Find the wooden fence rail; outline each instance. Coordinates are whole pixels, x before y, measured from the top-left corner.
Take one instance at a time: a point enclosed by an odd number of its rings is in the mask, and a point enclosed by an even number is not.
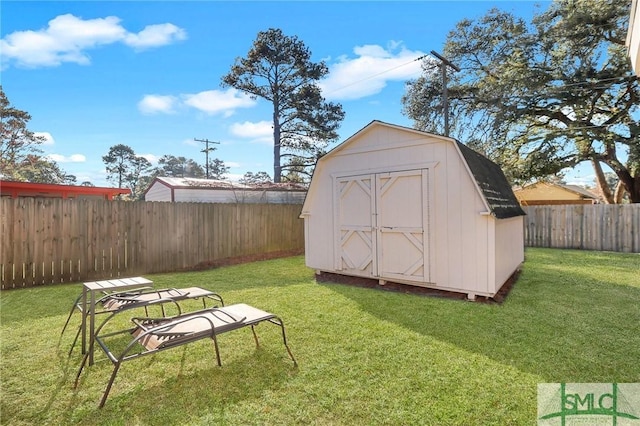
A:
[[[301,205],[265,204],[233,204],[130,202],[81,199],[69,200],[46,198],[1,198],[0,203],[0,276],[2,289],[16,288],[64,282],[73,282],[174,271],[196,268],[200,265],[213,265],[225,259],[262,256],[283,252],[302,252],[304,247],[303,221],[298,218]]]
[[[603,204],[596,205],[564,205],[542,206],[528,206],[523,208],[527,215],[525,219],[525,245],[531,247],[542,247],[565,248],[640,253],[640,204],[607,205]]]

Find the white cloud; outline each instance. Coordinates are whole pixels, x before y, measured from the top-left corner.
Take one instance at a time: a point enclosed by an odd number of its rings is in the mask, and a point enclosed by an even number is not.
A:
[[[113,16],[85,20],[70,14],[60,15],[49,21],[47,27],[39,30],[16,31],[5,36],[0,42],[0,51],[2,51],[2,64],[4,69],[11,63],[24,67],[37,67],[58,66],[65,62],[70,62],[85,65],[90,64],[90,58],[87,51],[101,46],[120,42],[139,50],[169,44],[186,38],[186,31],[170,23],[150,25],[138,33],[128,32],[120,23],[120,18]]]
[[[55,141],[52,135],[48,132],[34,132],[34,136],[38,137],[43,138],[43,140],[42,144],[45,145],[54,145]]]
[[[257,102],[247,95],[235,89],[228,89],[225,91],[213,90],[205,91],[195,94],[185,94],[181,95],[185,104],[191,107],[211,115],[222,114],[227,117],[233,114],[237,108],[244,108],[253,107]]]
[[[377,45],[356,46],[354,50],[355,58],[350,58],[345,55],[338,58],[336,63],[330,64],[328,77],[319,83],[326,98],[332,100],[343,100],[358,99],[379,93],[390,81],[404,81],[417,77],[422,73],[419,58],[425,54],[419,51],[412,51],[405,48],[401,42],[391,41],[387,48]]]
[[[179,100],[175,96],[155,95],[145,95],[141,101],[139,101],[138,106],[139,111],[147,115],[151,114],[160,113],[170,114],[175,112],[175,106]]]
[[[235,89],[227,89],[226,91],[214,90],[203,91],[195,94],[180,94],[179,96],[150,94],[143,97],[138,103],[138,110],[144,114],[150,114],[161,113],[168,114],[175,113],[177,108],[190,107],[211,115],[221,114],[226,117],[232,116],[237,108],[246,108],[255,106],[257,102],[247,95]],[[185,143],[191,144],[185,140]]]
[[[140,50],[143,49],[161,46],[169,44],[177,40],[183,40],[187,38],[186,33],[184,30],[170,23],[149,25],[137,34],[131,33],[127,34],[124,40],[125,44]]]
[[[86,157],[81,154],[74,154],[68,157],[63,155],[57,154],[51,154],[47,155],[48,160],[54,161],[60,163],[81,163],[86,162]]]
[[[273,134],[273,130],[272,123],[269,121],[252,122],[246,121],[242,123],[235,123],[231,125],[230,130],[231,134],[243,138],[263,138],[265,137],[270,138]]]

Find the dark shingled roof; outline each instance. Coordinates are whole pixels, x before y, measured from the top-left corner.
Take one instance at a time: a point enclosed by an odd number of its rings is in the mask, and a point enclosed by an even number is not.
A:
[[[459,142],[457,142],[459,148],[468,165],[494,216],[499,219],[503,219],[518,216],[522,216],[526,215],[513,192],[512,188],[502,170],[498,165],[475,151]]]

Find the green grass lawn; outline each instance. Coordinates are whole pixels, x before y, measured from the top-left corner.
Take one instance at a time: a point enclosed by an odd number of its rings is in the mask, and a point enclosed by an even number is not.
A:
[[[283,318],[292,350],[299,364],[296,369],[287,355],[277,328],[267,323],[256,328],[262,345],[257,350],[248,327],[219,337],[223,367],[216,367],[213,345],[209,339],[123,364],[104,409],[96,408],[113,367],[99,351],[96,364],[86,369],[77,390],[72,386],[81,358],[78,350],[66,357],[80,315],[73,316],[73,325],[60,340],[60,332],[70,308],[81,287],[79,283],[1,292],[0,299],[1,425],[61,424],[156,425],[250,425],[307,424],[322,425],[500,425],[535,424],[538,382],[640,382],[640,255],[528,248],[523,273],[503,305],[491,305],[316,282],[301,256],[227,267],[202,272],[150,275],[157,288],[199,286],[219,292],[228,304],[243,302],[274,313]],[[112,324],[115,328],[128,322],[129,312]]]

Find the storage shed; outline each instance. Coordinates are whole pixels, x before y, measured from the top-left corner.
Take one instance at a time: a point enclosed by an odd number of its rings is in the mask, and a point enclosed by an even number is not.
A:
[[[156,177],[144,193],[145,201],[188,202],[229,203],[257,203],[280,204],[302,204],[306,194],[306,188],[299,184],[291,183],[267,183],[252,185],[248,185],[222,180],[167,177]]]
[[[477,296],[493,297],[519,268],[524,259],[523,211],[500,167],[483,156],[453,139],[379,121],[373,121],[318,160],[301,215],[304,220],[306,264],[320,274],[325,272],[374,279],[381,284],[391,282],[464,293],[472,300]]]

